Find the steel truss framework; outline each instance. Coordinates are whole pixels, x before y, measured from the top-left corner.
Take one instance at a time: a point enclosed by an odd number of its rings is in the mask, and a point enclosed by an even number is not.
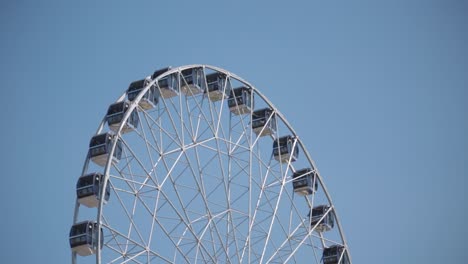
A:
[[[137,108],[140,122],[137,129],[130,133],[121,134],[123,121],[116,135],[123,141],[123,153],[120,162],[115,164],[109,159],[104,169],[86,159],[82,173],[103,172],[105,181],[111,188],[111,196],[108,204],[101,201],[97,210],[84,207],[77,202],[75,208],[74,223],[87,219],[95,219],[104,232],[104,244],[102,249],[98,248],[95,256],[79,257],[72,253],[72,263],[288,263],[320,263],[323,248],[333,245],[341,245],[348,249],[341,225],[334,205],[314,162],[299,137],[284,117],[263,94],[252,85],[234,74],[216,67],[204,65],[189,65],[172,69],[147,84],[143,90],[131,104],[123,119],[128,120],[131,111]],[[155,108],[148,110],[141,109],[138,103],[153,84],[159,89],[158,80],[173,74],[177,75],[182,86],[187,83],[180,71],[191,68],[202,68],[205,74],[216,72],[225,73],[227,80],[224,88],[245,86],[251,89],[251,99],[255,103],[248,114],[235,115],[229,111],[226,98],[213,102],[204,93],[194,94],[183,94],[169,98],[161,98]],[[303,196],[293,193],[291,173],[304,168],[311,168],[316,172],[319,189],[311,195]],[[269,136],[259,137],[251,128],[252,111],[263,107],[271,108],[274,112],[268,117],[277,119],[275,133]],[[298,161],[279,162],[272,156],[272,143],[284,135],[291,135],[295,138],[293,144],[301,149]],[[327,232],[317,232],[315,224],[311,226],[309,212],[315,205],[330,205],[327,214],[333,214],[336,220],[336,227]],[[104,132],[107,128],[104,118],[96,134]],[[125,93],[117,101],[125,100]],[[115,147],[115,142],[111,150],[111,157]]]

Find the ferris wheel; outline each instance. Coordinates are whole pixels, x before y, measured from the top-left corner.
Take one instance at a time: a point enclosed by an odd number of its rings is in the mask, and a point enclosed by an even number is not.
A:
[[[141,80],[133,82],[115,103],[111,104],[96,133],[91,140],[81,176],[77,179],[75,212],[69,238],[72,254],[72,263],[324,263],[351,263],[349,249],[334,205],[316,166],[299,137],[285,118],[257,88],[234,74],[216,67],[205,65],[188,65],[175,68],[164,68]]]

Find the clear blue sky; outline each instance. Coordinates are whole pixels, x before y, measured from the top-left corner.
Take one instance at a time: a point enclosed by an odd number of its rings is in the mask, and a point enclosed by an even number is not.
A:
[[[339,213],[355,263],[463,263],[468,256],[467,200],[468,166],[468,2],[455,0],[425,1],[255,1],[51,1],[24,1],[0,2],[0,73],[2,84],[3,110],[0,115],[3,121],[0,140],[3,151],[1,162],[3,186],[0,196],[2,236],[0,251],[3,263],[69,263],[70,253],[67,238],[73,214],[75,184],[85,158],[88,143],[108,107],[127,87],[130,82],[149,74],[157,68],[197,63],[219,66],[248,80],[265,94],[286,117],[301,137],[319,167]]]

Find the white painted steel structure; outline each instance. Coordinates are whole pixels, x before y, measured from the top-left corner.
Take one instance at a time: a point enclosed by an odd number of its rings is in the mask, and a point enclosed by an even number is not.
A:
[[[83,206],[76,202],[73,223],[93,219],[104,232],[103,249],[97,248],[95,256],[81,257],[72,252],[72,263],[320,263],[324,246],[340,245],[345,247],[345,254],[349,255],[347,243],[334,205],[314,162],[299,137],[285,118],[259,90],[238,76],[219,68],[206,65],[189,65],[171,69],[149,82],[131,103],[116,133],[123,143],[122,156],[118,164],[108,159],[104,167],[100,167],[87,158],[81,175],[95,172],[104,173],[104,189],[110,184],[111,194],[107,204],[102,198],[97,209]],[[250,113],[234,114],[227,104],[228,98],[220,97],[219,102],[202,93],[188,95],[192,90],[188,89],[174,97],[161,98],[153,109],[144,109],[138,105],[144,94],[154,87],[158,90],[158,80],[167,76],[177,76],[179,86],[188,86],[180,72],[190,68],[201,68],[207,74],[219,72],[224,74],[223,89],[245,86],[250,89],[251,102]],[[309,195],[298,195],[292,189],[292,173],[305,168],[310,168],[317,174],[318,190]],[[298,161],[278,162],[272,155],[273,142],[286,134],[294,137],[294,147],[300,148]],[[327,232],[317,232],[317,225],[310,226],[311,208],[320,205],[331,206],[326,214],[334,214],[336,220],[335,228]],[[252,112],[265,107],[273,110],[268,119],[276,118],[276,127],[271,134],[251,130]],[[140,123],[134,131],[124,134],[122,130],[133,109],[137,109]],[[100,134],[109,129],[104,118],[95,134]],[[114,140],[109,157],[113,156],[116,145]],[[125,92],[116,102],[126,100]],[[206,80],[201,88],[206,89]]]

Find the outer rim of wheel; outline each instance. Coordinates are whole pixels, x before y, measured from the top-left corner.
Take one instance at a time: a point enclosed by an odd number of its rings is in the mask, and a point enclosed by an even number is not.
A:
[[[242,83],[251,88],[253,92],[259,96],[275,113],[276,115],[290,131],[295,138],[302,149],[307,160],[315,169],[318,180],[329,203],[332,206],[338,231],[348,256],[349,263],[352,263],[351,256],[349,249],[342,227],[336,208],[333,203],[330,195],[316,164],[301,139],[281,112],[275,107],[273,103],[254,86],[242,78],[228,71],[221,68],[209,65],[199,64],[190,64],[192,65],[179,66],[171,69],[150,81],[130,104],[129,108],[126,112],[116,133],[117,137],[120,138],[122,129],[133,110],[135,110],[143,96],[147,93],[150,88],[161,79],[169,75],[180,72],[185,69],[198,68],[208,69],[226,74],[230,78],[232,78]],[[106,163],[104,170],[104,182],[103,189],[105,189],[108,183],[110,176],[110,170],[112,166],[112,158],[109,158]],[[98,226],[98,231],[102,226],[102,213],[104,205],[104,199],[100,199],[98,208],[97,209],[97,217],[96,221]],[[77,198],[76,200],[74,213],[73,224],[77,223],[79,214],[80,205]],[[106,116],[104,116],[95,134],[96,135],[102,132],[106,124]],[[101,264],[101,249],[99,246],[96,251],[96,263]],[[90,161],[90,159],[87,155],[82,171],[82,176],[86,171]],[[117,141],[113,141],[109,155],[109,157],[113,156],[116,147]],[[125,91],[115,102],[119,102],[125,99],[126,93]],[[72,253],[72,263],[76,263],[76,254]],[[100,241],[101,232],[98,232],[98,241]]]

